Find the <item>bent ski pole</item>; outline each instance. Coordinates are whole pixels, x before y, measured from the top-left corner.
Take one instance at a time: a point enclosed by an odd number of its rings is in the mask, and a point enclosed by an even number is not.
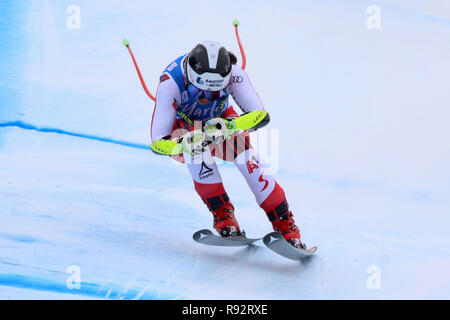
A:
[[[144,80],[137,63],[131,49],[129,45],[130,44],[128,40],[124,40],[123,43],[125,47],[127,47],[128,50],[130,54],[134,64],[139,77],[144,90],[149,97],[154,101],[156,101],[156,98],[151,94],[146,85]]]
[[[128,50],[135,66],[137,72],[143,88],[147,95],[154,101],[156,101],[156,98],[150,92],[147,87],[140,70],[133,53],[130,47],[130,42],[124,38],[123,43],[123,44]],[[244,50],[241,42],[240,39],[238,31],[239,21],[234,19],[233,24],[235,28],[235,32],[239,47],[242,59],[243,60],[242,65],[242,69],[245,69],[246,65],[246,58]]]
[[[240,39],[238,31],[239,22],[236,18],[233,22],[233,24],[235,28],[235,32],[239,47],[242,59],[242,64],[241,68],[244,70],[245,70],[246,64],[246,58],[244,50],[241,42]]]

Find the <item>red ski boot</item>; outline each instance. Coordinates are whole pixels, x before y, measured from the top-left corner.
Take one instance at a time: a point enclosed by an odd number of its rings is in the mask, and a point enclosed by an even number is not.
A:
[[[224,204],[212,212],[214,217],[214,227],[219,234],[223,237],[236,236],[241,236],[245,235],[245,232],[241,232],[237,221],[234,215],[234,206],[229,202]]]
[[[289,243],[295,247],[304,249],[307,246],[301,242],[300,230],[296,225],[292,213],[289,208],[284,191],[276,182],[274,189],[271,193],[260,206],[265,212],[270,222],[272,223],[274,231],[280,232]]]
[[[288,241],[292,245],[297,248],[306,249],[306,245],[301,242],[300,230],[296,225],[293,216],[292,212],[288,211],[279,216],[279,218],[272,222],[273,227],[275,231],[277,231],[281,233],[287,242]]]

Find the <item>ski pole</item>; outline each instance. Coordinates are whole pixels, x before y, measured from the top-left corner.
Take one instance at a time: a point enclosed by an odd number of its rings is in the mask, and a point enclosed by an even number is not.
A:
[[[244,70],[246,66],[246,58],[244,50],[241,42],[240,39],[238,31],[239,22],[236,18],[233,22],[233,24],[235,28],[235,32],[238,43],[242,58],[243,62],[242,63],[242,69]]]
[[[156,101],[156,99],[150,92],[147,87],[139,68],[133,53],[130,47],[130,42],[124,38],[123,43],[123,44],[128,50],[135,66],[137,72],[143,88],[147,95],[154,101]],[[243,62],[242,63],[242,69],[245,69],[246,65],[246,58],[244,50],[241,42],[240,39],[238,31],[239,22],[236,18],[233,22],[233,24],[235,28],[235,32],[238,43],[242,58]]]
[[[127,47],[128,50],[130,54],[134,64],[139,77],[144,90],[149,97],[154,101],[156,101],[156,98],[151,94],[146,85],[144,80],[137,63],[131,49],[129,45],[130,43],[129,41],[124,39],[123,43],[125,47]]]

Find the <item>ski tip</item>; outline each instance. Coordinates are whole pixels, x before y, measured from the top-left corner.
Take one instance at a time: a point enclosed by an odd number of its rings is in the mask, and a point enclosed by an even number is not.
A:
[[[271,232],[264,236],[263,241],[265,245],[267,245],[271,243],[276,240],[281,239],[283,237],[281,233],[277,232]]]
[[[128,47],[130,44],[129,40],[123,39],[123,45],[126,47]]]
[[[233,22],[233,26],[236,26],[234,27],[239,26],[239,22],[236,18]]]
[[[193,235],[193,239],[198,242],[201,239],[206,236],[212,235],[213,234],[210,230],[206,229],[205,229],[197,231]]]
[[[283,235],[281,233],[277,232],[272,232],[263,237],[263,241],[266,246],[268,246],[273,242],[280,239],[284,239]],[[311,255],[315,253],[318,248],[317,246],[313,246],[313,247],[305,249],[299,249],[301,250],[306,254]]]
[[[317,246],[313,246],[313,247],[307,249],[307,251],[312,252],[310,253],[315,253],[317,251],[318,247]]]

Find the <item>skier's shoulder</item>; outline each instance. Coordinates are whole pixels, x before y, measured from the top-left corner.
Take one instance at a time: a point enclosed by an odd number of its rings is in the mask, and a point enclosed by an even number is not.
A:
[[[232,64],[231,74],[233,75],[236,74],[236,75],[245,74],[244,70],[238,65],[236,64]]]
[[[160,83],[164,81],[169,79],[173,79],[179,88],[181,90],[185,85],[183,70],[183,60],[186,58],[187,54],[184,54],[173,61],[165,68],[161,76],[160,77]]]
[[[243,69],[239,66],[237,64],[233,64],[232,67],[231,74],[231,78],[230,80],[231,84],[238,83],[242,83],[246,78],[247,80],[247,75]]]
[[[183,54],[168,64],[164,71],[164,72],[168,72],[170,73],[176,71],[176,69],[179,69],[182,64],[182,63],[184,59],[187,55],[188,54]]]

